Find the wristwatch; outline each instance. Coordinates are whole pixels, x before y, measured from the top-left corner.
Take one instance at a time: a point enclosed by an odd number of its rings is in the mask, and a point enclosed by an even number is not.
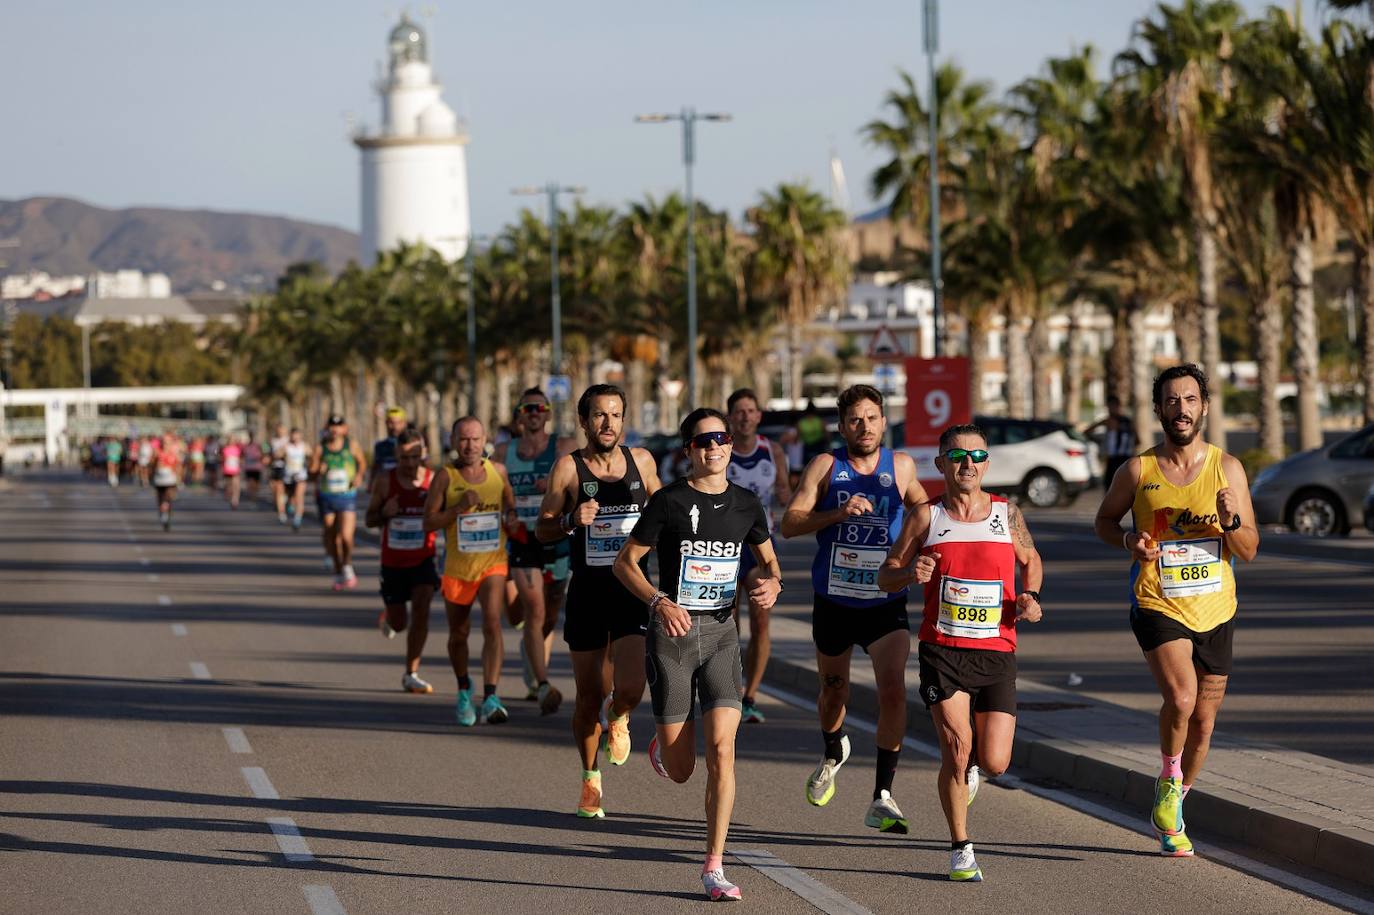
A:
[[[1039,590],[1024,590],[1022,594],[1031,596],[1037,603],[1042,603]]]

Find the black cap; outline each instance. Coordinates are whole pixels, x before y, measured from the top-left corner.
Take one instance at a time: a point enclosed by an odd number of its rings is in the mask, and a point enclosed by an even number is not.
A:
[[[330,426],[341,425],[345,425],[347,420],[341,415],[337,414],[333,414],[328,417],[326,425]]]

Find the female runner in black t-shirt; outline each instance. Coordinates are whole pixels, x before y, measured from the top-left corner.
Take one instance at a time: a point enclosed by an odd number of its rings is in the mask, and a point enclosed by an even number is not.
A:
[[[732,443],[723,414],[701,407],[684,418],[680,432],[691,463],[690,474],[653,494],[615,562],[614,573],[630,592],[648,604],[651,617],[646,645],[648,676],[657,733],[649,748],[650,761],[659,774],[681,784],[689,779],[695,767],[694,705],[700,703],[704,725],[708,775],[707,798],[707,854],[702,876],[708,898],[740,898],[740,890],[723,877],[722,856],[735,794],[734,749],[741,713],[739,641],[731,612],[739,583],[739,562],[746,544],[758,561],[743,581],[749,597],[765,610],[772,607],[781,589],[781,578],[762,504],[752,492],[727,480]],[[638,564],[650,550],[658,551],[660,588],[655,590]]]

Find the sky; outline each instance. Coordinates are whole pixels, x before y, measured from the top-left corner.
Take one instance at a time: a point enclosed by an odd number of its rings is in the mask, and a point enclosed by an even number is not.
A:
[[[473,224],[479,234],[497,231],[533,200],[511,196],[510,188],[552,180],[586,186],[588,203],[613,205],[681,190],[683,174],[679,125],[632,123],[636,113],[679,110],[683,105],[733,114],[733,122],[698,124],[696,186],[700,199],[737,214],[780,180],[804,180],[827,191],[831,150],[841,156],[856,213],[872,207],[867,179],[882,157],[860,138],[861,125],[882,114],[882,99],[903,67],[925,85],[920,0],[679,0],[498,0],[482,3],[445,1],[408,6],[429,34],[430,56],[447,100],[469,124],[468,170]],[[7,79],[0,100],[0,199],[59,194],[110,207],[144,205],[270,213],[357,229],[359,222],[359,155],[348,139],[348,117],[375,127],[381,115],[372,85],[403,4],[356,0],[186,0],[179,4],[141,0],[8,0],[5,13]],[[1037,72],[1045,59],[1091,43],[1105,66],[1130,38],[1132,24],[1154,6],[1145,0],[942,0],[939,55],[1002,90]],[[1327,14],[1320,0],[1301,0],[1308,24]]]

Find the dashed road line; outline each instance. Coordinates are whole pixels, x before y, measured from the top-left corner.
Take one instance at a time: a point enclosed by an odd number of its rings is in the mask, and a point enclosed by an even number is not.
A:
[[[158,606],[172,606],[172,601],[170,597],[166,595],[159,595],[157,599]]]
[[[283,855],[290,862],[308,862],[315,859],[293,819],[282,817],[270,817],[267,821]]]
[[[193,678],[200,680],[208,680],[212,679],[208,667],[202,662],[194,661],[189,663],[190,670]]]
[[[188,632],[187,627],[183,624],[177,623],[175,624],[171,624],[171,629],[174,636],[182,637],[187,636]]]
[[[873,915],[870,909],[862,906],[766,851],[759,849],[734,849],[728,853],[742,863],[750,866],[769,879],[794,893],[819,910],[830,915]]]
[[[314,915],[347,915],[332,887],[325,885],[308,885],[303,888],[306,899]]]
[[[254,797],[259,799],[276,800],[280,799],[280,795],[270,781],[264,769],[260,767],[241,767],[241,773]]]
[[[235,727],[223,727],[222,731],[231,752],[242,754],[249,754],[253,752],[249,743],[242,729]]]
[[[157,573],[149,573],[145,576],[148,582],[157,582],[161,579]]]

